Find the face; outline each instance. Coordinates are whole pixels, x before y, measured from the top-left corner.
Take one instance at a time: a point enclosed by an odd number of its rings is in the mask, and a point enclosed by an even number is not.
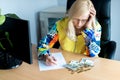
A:
[[[89,16],[89,13],[86,13],[78,17],[76,16],[72,18],[73,24],[75,28],[80,30],[83,26],[84,28],[84,26],[88,20]]]

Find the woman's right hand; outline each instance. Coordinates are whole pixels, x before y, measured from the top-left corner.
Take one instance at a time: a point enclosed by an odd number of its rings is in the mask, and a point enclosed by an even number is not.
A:
[[[49,57],[49,55],[45,55],[45,59],[46,65],[50,66],[55,65],[57,65],[56,62],[57,61],[54,57],[50,55]]]

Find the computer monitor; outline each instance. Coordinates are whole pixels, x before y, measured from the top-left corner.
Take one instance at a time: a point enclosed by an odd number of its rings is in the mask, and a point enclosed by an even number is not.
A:
[[[29,26],[29,22],[26,20],[18,19],[7,17],[6,18],[5,22],[1,25],[0,26],[0,69],[8,69],[15,68],[21,65],[23,61],[27,63],[32,64],[32,54],[31,50],[32,52],[31,47],[32,47],[31,43]]]

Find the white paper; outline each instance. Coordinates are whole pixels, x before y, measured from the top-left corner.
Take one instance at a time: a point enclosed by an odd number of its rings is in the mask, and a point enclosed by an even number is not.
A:
[[[43,60],[39,60],[38,62],[40,71],[51,70],[65,68],[63,67],[66,63],[66,62],[61,52],[57,52],[59,53],[52,53],[52,57],[53,55],[57,61],[56,60],[57,65],[47,66]]]

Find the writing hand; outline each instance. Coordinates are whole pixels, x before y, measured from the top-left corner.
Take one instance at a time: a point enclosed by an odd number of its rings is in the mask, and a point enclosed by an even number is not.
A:
[[[46,56],[46,65],[50,66],[54,65],[58,65],[56,63],[57,60],[52,56],[48,56],[50,55]]]

